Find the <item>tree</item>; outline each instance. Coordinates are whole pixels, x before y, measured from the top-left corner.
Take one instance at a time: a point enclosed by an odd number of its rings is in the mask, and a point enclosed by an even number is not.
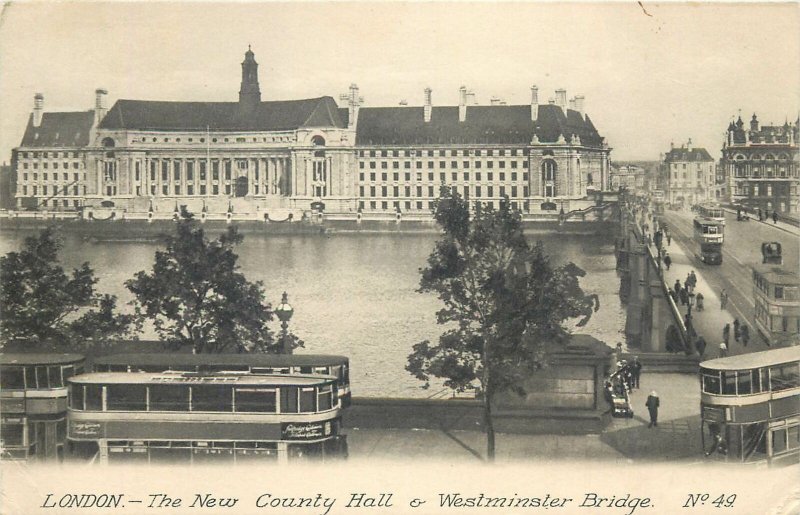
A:
[[[105,343],[110,339],[130,334],[135,326],[133,316],[116,313],[116,297],[109,295],[101,295],[95,292],[96,278],[88,263],[84,263],[69,276],[58,263],[58,255],[61,245],[54,235],[52,227],[42,231],[39,235],[26,238],[22,250],[18,252],[11,252],[0,258],[0,302],[3,312],[0,322],[0,340],[4,345],[13,341],[19,341],[66,349],[84,349],[92,345]]]
[[[584,293],[578,282],[585,272],[572,263],[556,267],[552,265],[541,244],[531,246],[524,236],[519,213],[511,209],[507,200],[496,210],[490,207],[479,207],[471,215],[467,201],[443,187],[440,196],[433,206],[434,218],[444,232],[430,255],[425,268],[421,270],[420,293],[435,293],[445,306],[437,312],[437,323],[449,326],[440,336],[436,346],[427,340],[414,345],[406,369],[428,386],[431,375],[445,379],[445,386],[461,392],[478,382],[480,386],[487,440],[487,457],[491,462],[495,455],[495,438],[492,417],[493,396],[498,392],[511,389],[520,393],[524,378],[542,366],[548,346],[565,343],[570,333],[564,322],[577,318],[577,326],[585,325],[599,306],[597,296]]]
[[[249,282],[239,270],[238,257],[233,248],[244,240],[235,227],[231,227],[216,240],[210,241],[189,213],[176,223],[176,232],[167,238],[165,250],[156,252],[154,265],[151,272],[141,271],[124,284],[134,294],[139,319],[152,321],[158,334],[168,347],[175,348],[190,345],[194,353],[208,353],[256,351],[278,353],[281,346],[275,339],[267,324],[274,318],[271,305],[266,302],[262,282]],[[287,345],[288,350],[302,345],[302,341],[289,334]]]

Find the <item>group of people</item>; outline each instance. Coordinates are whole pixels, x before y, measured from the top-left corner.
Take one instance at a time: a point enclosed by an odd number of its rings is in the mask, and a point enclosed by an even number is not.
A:
[[[688,306],[688,312],[691,313],[692,305],[695,304],[698,311],[704,311],[704,297],[701,292],[694,293],[697,285],[697,277],[693,269],[687,276],[682,286],[679,278],[676,280],[670,293],[676,304],[680,301],[680,305],[684,306]]]
[[[759,221],[767,221],[771,218],[774,224],[777,224],[778,219],[778,215],[777,211],[773,210],[770,215],[770,209],[762,210],[761,208],[757,208],[755,212],[757,215]],[[746,211],[743,212],[742,208],[737,208],[737,221],[749,221],[749,217]]]
[[[741,342],[744,347],[747,347],[750,340],[750,331],[748,326],[742,323],[735,317],[733,324],[733,333],[735,342]],[[719,357],[724,357],[728,355],[731,330],[731,324],[727,322],[722,331],[722,341],[719,346]]]

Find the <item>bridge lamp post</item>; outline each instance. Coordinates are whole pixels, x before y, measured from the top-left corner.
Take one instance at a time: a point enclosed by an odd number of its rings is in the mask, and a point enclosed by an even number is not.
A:
[[[288,324],[293,315],[294,311],[293,307],[288,302],[288,294],[284,291],[281,302],[275,309],[275,313],[281,322],[281,330],[282,328],[280,351],[281,354],[287,354],[291,353],[291,349],[288,348]]]

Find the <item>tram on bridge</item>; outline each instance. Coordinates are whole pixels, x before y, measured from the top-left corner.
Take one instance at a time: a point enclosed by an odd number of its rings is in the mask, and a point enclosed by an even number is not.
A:
[[[76,354],[44,353],[0,353],[0,460],[43,461],[63,459],[66,431],[68,381],[72,376],[83,373],[84,356]]]
[[[713,265],[718,265],[722,263],[722,247],[724,239],[724,224],[714,219],[698,216],[693,220],[694,232],[694,239],[699,245],[699,252],[698,257],[703,263]]]
[[[755,326],[757,330],[769,345],[782,346],[800,344],[800,277],[797,272],[773,265],[767,264],[753,266],[753,292],[755,308]]]
[[[696,211],[700,217],[707,218],[719,222],[724,225],[725,221],[724,211],[722,207],[715,203],[702,203],[697,206]]]
[[[787,465],[800,463],[800,346],[789,347],[710,360],[700,363],[702,440],[705,456],[712,460],[750,464]]]

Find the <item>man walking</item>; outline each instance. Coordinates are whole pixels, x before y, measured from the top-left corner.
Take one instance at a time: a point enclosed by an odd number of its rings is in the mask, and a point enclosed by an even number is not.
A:
[[[672,261],[671,256],[667,253],[665,253],[663,260],[665,266],[667,270],[668,271],[669,271]]]
[[[724,341],[719,344],[719,357],[722,358],[727,356],[728,352],[727,344]]]
[[[647,398],[646,402],[646,406],[649,412],[650,422],[647,428],[652,428],[653,426],[657,426],[658,411],[660,404],[659,398],[657,393],[654,389]]]
[[[633,380],[633,384],[634,388],[639,389],[640,385],[640,380],[642,365],[639,360],[638,356],[634,356],[633,361],[631,368]]]
[[[738,319],[739,318],[735,318],[734,323],[734,339],[737,343],[739,341],[740,333],[740,323]]]
[[[730,325],[729,323],[724,326],[722,335],[723,339],[723,343],[727,346],[730,336]]]
[[[744,347],[747,347],[750,338],[749,333],[749,328],[747,325],[743,324],[740,330],[741,335],[742,343]]]
[[[728,295],[725,289],[723,289],[720,296],[721,310],[724,310],[726,307],[728,299]]]
[[[776,226],[778,219],[778,215],[776,211],[773,211],[772,216],[773,221]]]

